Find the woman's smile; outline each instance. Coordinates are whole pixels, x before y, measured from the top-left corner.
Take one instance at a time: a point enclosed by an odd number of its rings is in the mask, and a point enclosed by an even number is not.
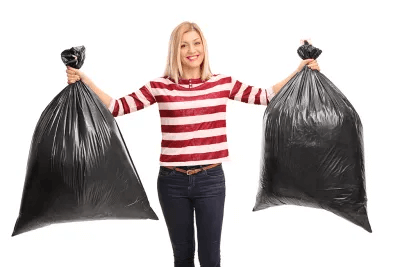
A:
[[[196,56],[191,56],[187,57],[188,60],[192,62],[198,59],[199,55],[194,55]]]

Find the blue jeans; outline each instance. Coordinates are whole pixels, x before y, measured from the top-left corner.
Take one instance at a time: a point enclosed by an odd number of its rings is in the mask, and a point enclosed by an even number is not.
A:
[[[220,267],[220,245],[223,219],[225,196],[225,179],[222,164],[213,168],[190,175],[174,170],[172,170],[160,165],[157,187],[159,200],[168,229],[174,255],[174,267],[194,267],[195,246],[194,225],[194,210],[196,217],[198,247],[198,256],[201,267]],[[196,165],[194,166],[179,166],[177,167],[185,170],[203,167],[208,165]]]

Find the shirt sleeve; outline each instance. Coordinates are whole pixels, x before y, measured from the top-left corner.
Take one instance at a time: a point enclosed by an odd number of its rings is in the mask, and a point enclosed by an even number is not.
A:
[[[232,79],[232,83],[229,99],[240,101],[245,103],[261,105],[268,105],[271,100],[275,95],[275,94],[271,86],[265,89],[259,88],[245,84],[233,78]]]
[[[148,83],[142,87],[138,90],[129,94],[118,99],[112,99],[108,108],[111,113],[115,117],[131,113],[145,108],[155,103],[156,99],[151,92],[150,87],[150,83]]]

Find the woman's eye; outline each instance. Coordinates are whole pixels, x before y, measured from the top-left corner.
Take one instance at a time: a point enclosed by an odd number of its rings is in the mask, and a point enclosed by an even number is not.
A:
[[[181,45],[181,48],[185,47],[185,45]]]
[[[196,44],[200,44],[200,42],[196,42]]]

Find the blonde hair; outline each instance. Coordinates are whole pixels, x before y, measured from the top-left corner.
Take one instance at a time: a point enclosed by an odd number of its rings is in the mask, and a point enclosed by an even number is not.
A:
[[[204,81],[209,79],[213,76],[210,69],[209,62],[207,44],[203,34],[201,30],[197,24],[191,22],[185,21],[177,26],[173,31],[170,38],[166,68],[165,67],[164,75],[172,79],[177,84],[179,80],[183,74],[182,66],[180,58],[181,40],[184,33],[192,31],[196,31],[200,36],[203,44],[204,52],[204,59],[200,67],[201,76],[200,78]]]

